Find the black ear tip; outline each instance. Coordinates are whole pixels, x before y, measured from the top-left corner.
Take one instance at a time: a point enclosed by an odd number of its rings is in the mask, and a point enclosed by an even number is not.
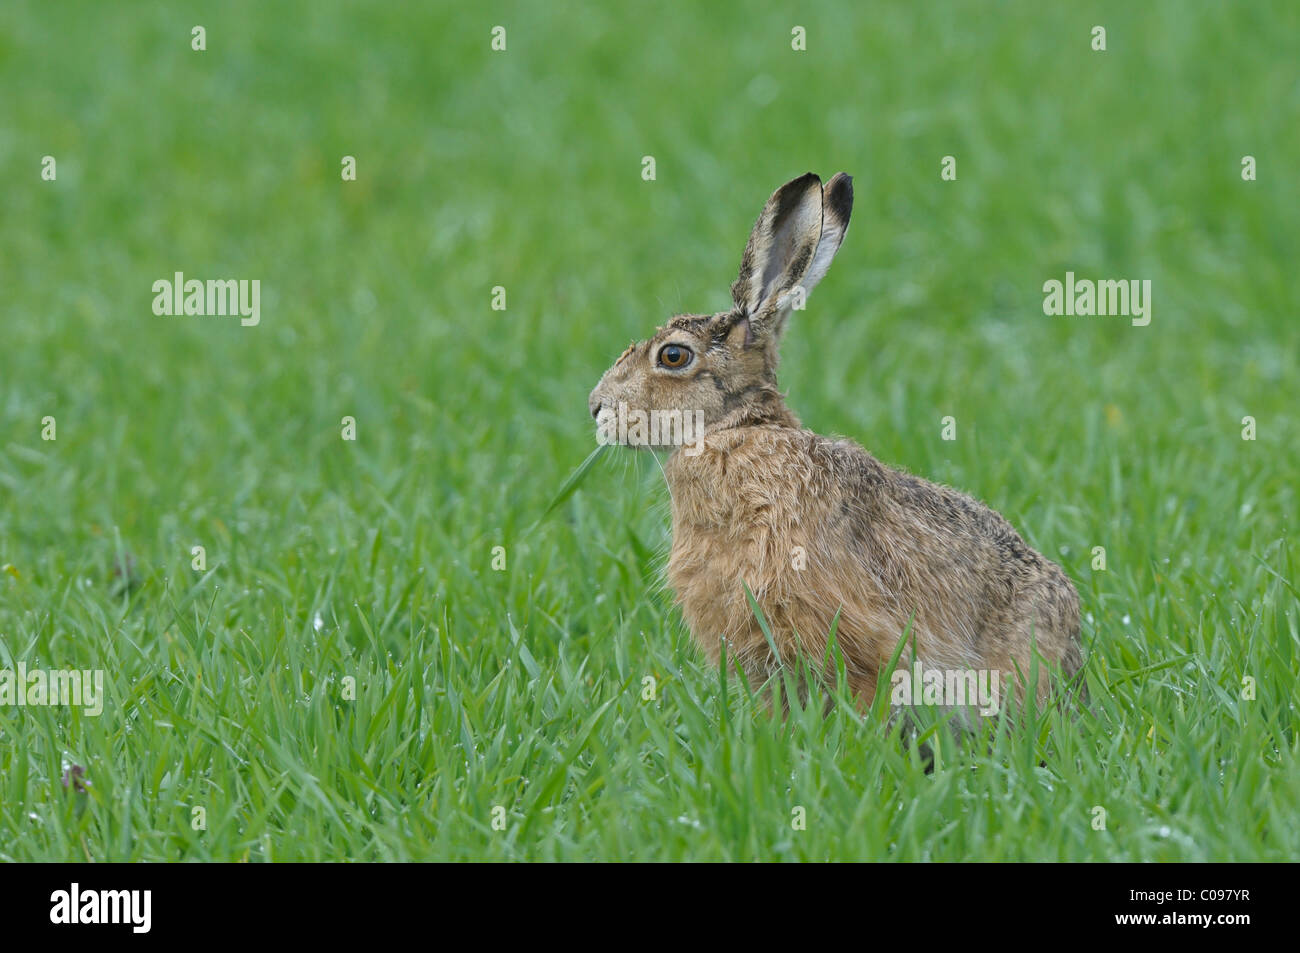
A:
[[[811,189],[814,185],[822,186],[822,177],[818,176],[815,172],[805,172],[800,176],[796,176],[780,188],[795,191],[805,191]]]
[[[767,208],[774,212],[774,220],[780,221],[806,203],[814,203],[817,192],[822,192],[823,188],[820,177],[810,172],[788,181],[774,192]]]
[[[826,200],[831,210],[846,219],[851,211],[854,196],[851,176],[842,172],[835,175],[828,185],[826,192]]]
[[[813,172],[807,172],[794,179],[788,184],[803,189],[811,188],[815,184],[820,188],[821,182],[820,176]]]

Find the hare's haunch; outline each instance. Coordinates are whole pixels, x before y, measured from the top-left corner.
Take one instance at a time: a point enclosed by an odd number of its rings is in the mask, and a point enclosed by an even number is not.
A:
[[[724,313],[676,316],[649,340],[630,346],[600,380],[588,402],[603,441],[676,448],[664,466],[671,494],[673,539],[667,577],[695,639],[712,660],[725,654],[741,664],[752,683],[762,682],[777,665],[745,592],[747,584],[766,618],[783,663],[822,662],[833,620],[851,688],[866,703],[910,620],[913,640],[904,650],[899,668],[996,673],[1023,698],[1027,678],[1037,671],[1037,694],[1046,698],[1051,668],[1072,676],[1081,666],[1078,595],[1063,570],[1028,546],[1002,516],[965,494],[888,467],[851,441],[829,439],[804,429],[785,404],[776,381],[779,343],[791,312],[824,276],[847,231],[853,202],[851,178],[840,172],[825,185],[811,172],[782,185],[768,200],[751,233],[731,292],[734,306]]]

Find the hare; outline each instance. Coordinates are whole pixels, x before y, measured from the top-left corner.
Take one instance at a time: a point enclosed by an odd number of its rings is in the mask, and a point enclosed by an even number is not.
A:
[[[679,427],[633,426],[639,439],[621,441],[659,447],[678,444],[663,466],[671,496],[672,542],[666,575],[694,639],[715,665],[724,655],[739,664],[753,685],[802,659],[822,663],[833,624],[850,689],[861,704],[869,704],[904,632],[911,630],[893,678],[896,686],[934,674],[999,674],[1022,702],[1033,671],[1039,700],[1048,698],[1049,668],[1072,677],[1082,665],[1078,596],[1063,570],[1031,548],[1002,516],[961,492],[886,466],[852,441],[831,439],[803,429],[777,389],[778,347],[793,306],[824,277],[847,232],[853,200],[851,177],[840,172],[825,185],[811,172],[782,185],[767,200],[744,251],[728,312],[678,315],[648,340],[629,346],[590,393],[589,406],[604,441],[632,413],[653,413]],[[694,418],[703,424],[702,439],[687,447],[678,439]],[[768,623],[777,659],[745,592],[747,585]],[[968,712],[974,706],[944,698],[940,704]]]

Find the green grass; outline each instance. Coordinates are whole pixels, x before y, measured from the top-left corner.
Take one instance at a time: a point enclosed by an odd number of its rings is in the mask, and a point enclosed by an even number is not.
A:
[[[1293,2],[891,5],[814,3],[742,14],[717,5],[610,12],[592,4],[312,4],[8,3],[0,7],[0,209],[0,666],[104,669],[110,697],[98,719],[76,709],[0,707],[0,860],[775,859],[1282,860],[1300,855],[1296,558],[1300,328],[1296,321],[1300,9]],[[855,438],[882,459],[984,498],[1075,579],[1084,605],[1091,713],[1034,717],[964,744],[941,737],[932,773],[897,733],[845,706],[777,717],[702,661],[660,581],[670,531],[662,475],[649,456],[605,453],[574,495],[540,518],[594,442],[585,395],[623,346],[679,311],[723,308],[749,225],[774,186],[806,170],[855,175],[854,223],[834,267],[786,335],[781,384],[808,427]],[[1153,321],[1043,316],[1041,284],[1070,269],[1082,277],[1152,279]],[[152,315],[151,282],[174,273],[262,280],[262,321]],[[87,794],[66,794],[60,778],[70,764],[84,766]],[[131,554],[139,586],[114,586],[113,564]],[[359,180],[340,182],[341,156],[357,156]],[[488,51],[493,25],[508,27],[506,53]],[[794,24],[808,27],[808,52],[789,49]],[[1096,23],[1108,27],[1108,51],[1088,48]],[[207,27],[207,52],[190,50],[192,25]],[[1241,181],[1244,154],[1257,157],[1259,181]],[[957,157],[958,180],[940,181],[942,156]],[[641,181],[642,156],[657,158],[657,181]],[[958,440],[939,439],[944,416],[957,417]],[[57,181],[39,178],[45,154],[57,158]],[[357,441],[340,439],[342,417],[356,417]],[[191,569],[193,545],[206,547],[207,572]],[[489,308],[495,285],[507,288],[507,311]],[[57,418],[57,441],[40,439],[44,416]]]

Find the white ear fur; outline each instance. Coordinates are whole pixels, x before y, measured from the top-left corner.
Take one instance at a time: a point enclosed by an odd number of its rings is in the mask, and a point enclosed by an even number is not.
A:
[[[801,283],[806,293],[810,293],[826,274],[847,232],[853,201],[852,178],[842,172],[836,174],[823,190],[821,235],[812,262]]]

